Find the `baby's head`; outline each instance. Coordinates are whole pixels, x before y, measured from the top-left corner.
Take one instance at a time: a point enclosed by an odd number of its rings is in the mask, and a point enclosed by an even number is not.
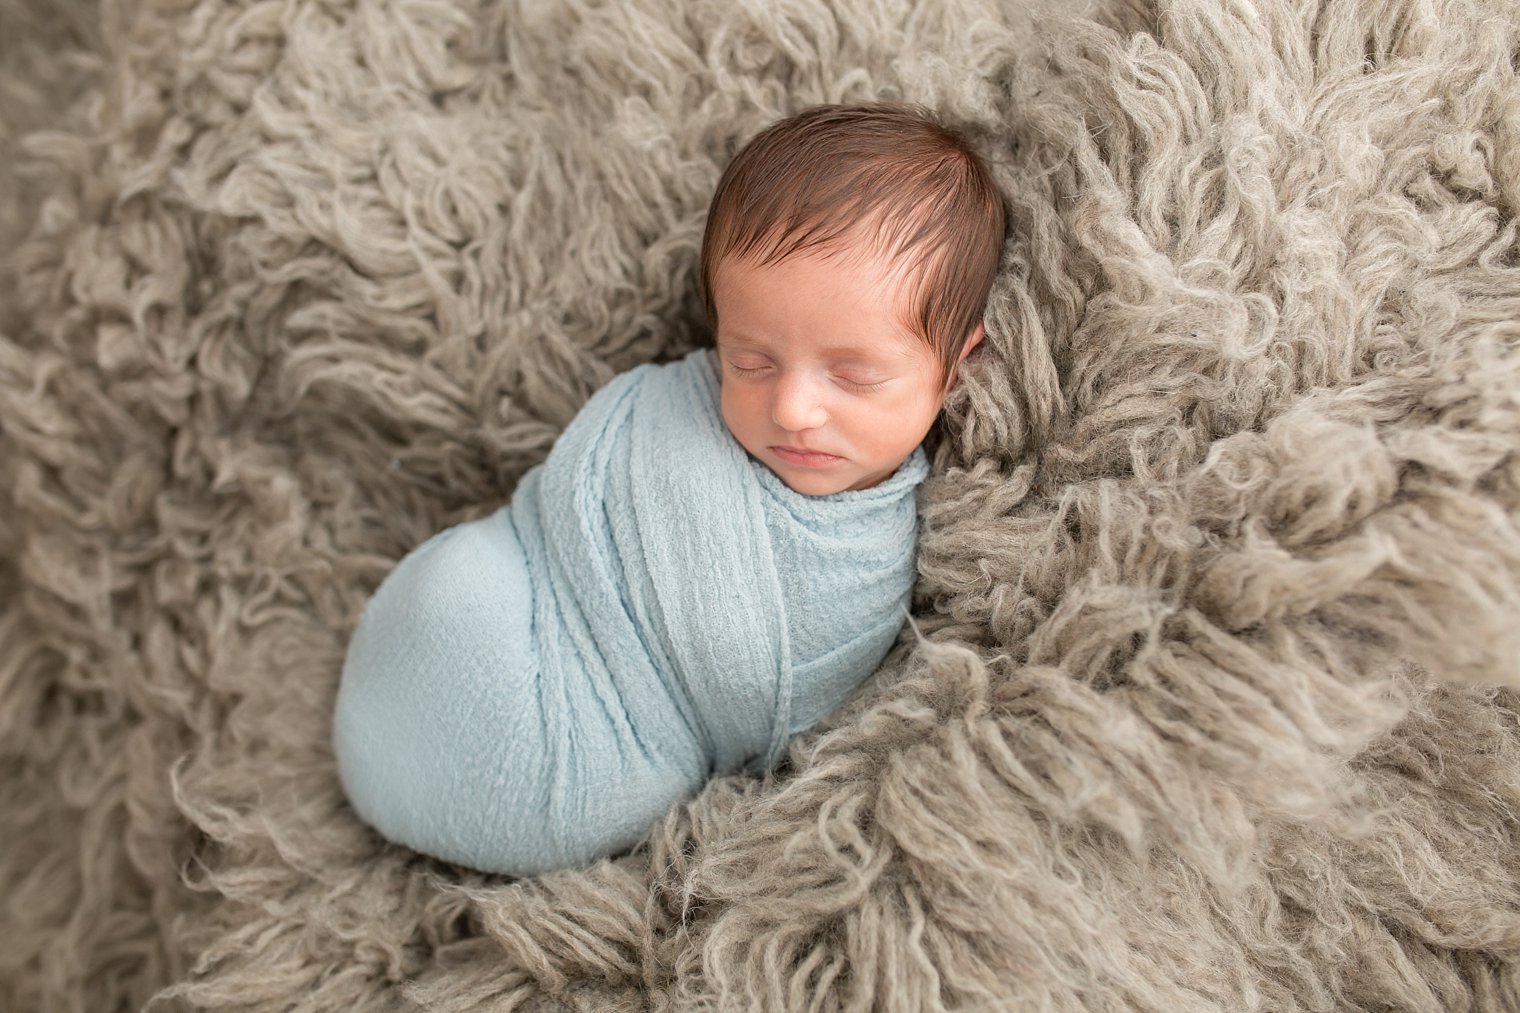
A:
[[[955,367],[983,338],[982,317],[1004,240],[1003,201],[983,163],[962,139],[913,106],[817,107],[768,127],[741,150],[721,177],[709,210],[701,257],[701,284],[718,361],[724,422],[743,447],[798,492],[815,496],[871,487],[889,477],[926,436],[955,380]],[[784,448],[820,451],[832,457],[802,458]]]

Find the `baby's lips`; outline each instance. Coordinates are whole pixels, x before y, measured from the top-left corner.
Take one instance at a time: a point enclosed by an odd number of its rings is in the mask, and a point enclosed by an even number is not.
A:
[[[772,450],[784,450],[804,454],[819,454],[841,459],[841,455],[835,454],[829,452],[807,448],[800,448],[783,445],[773,445]]]

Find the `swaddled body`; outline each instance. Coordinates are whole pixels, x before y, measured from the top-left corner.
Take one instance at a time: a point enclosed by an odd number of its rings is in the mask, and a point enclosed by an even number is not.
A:
[[[507,508],[439,533],[407,555],[376,591],[350,644],[335,713],[334,740],[342,784],[359,813],[387,837],[421,851],[483,870],[521,875],[586,863],[633,845],[661,815],[715,774],[773,766],[788,738],[836,708],[881,661],[901,627],[913,582],[917,488],[928,468],[919,448],[888,479],[870,488],[820,496],[801,495],[747,453],[724,426],[712,353],[704,348],[670,364],[641,366],[614,379],[590,399],[541,465],[525,475]]]

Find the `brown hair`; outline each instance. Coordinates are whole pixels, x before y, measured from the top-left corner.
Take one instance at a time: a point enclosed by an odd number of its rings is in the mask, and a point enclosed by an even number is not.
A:
[[[982,161],[964,139],[919,105],[878,103],[858,106],[821,105],[772,124],[744,146],[725,169],[711,201],[701,250],[700,281],[709,326],[715,340],[719,322],[712,289],[718,265],[737,255],[764,267],[811,248],[834,250],[859,228],[874,226],[877,247],[893,258],[911,255],[914,284],[906,326],[929,344],[939,362],[941,387],[946,386],[965,343],[982,317],[1003,246],[1005,222],[1002,198]]]

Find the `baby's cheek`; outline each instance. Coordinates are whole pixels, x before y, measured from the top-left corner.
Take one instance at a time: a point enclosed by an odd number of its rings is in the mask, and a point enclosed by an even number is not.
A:
[[[875,446],[885,452],[908,451],[921,439],[927,427],[925,423],[926,414],[921,399],[912,397],[903,397],[892,404],[879,406],[862,430],[863,435]]]
[[[900,397],[890,404],[877,405],[872,422],[872,427],[882,439],[894,439],[913,428],[920,412],[916,399],[909,397]]]
[[[731,434],[737,439],[743,439],[753,427],[753,406],[747,403],[741,392],[725,390],[721,400],[721,410],[724,421]]]

